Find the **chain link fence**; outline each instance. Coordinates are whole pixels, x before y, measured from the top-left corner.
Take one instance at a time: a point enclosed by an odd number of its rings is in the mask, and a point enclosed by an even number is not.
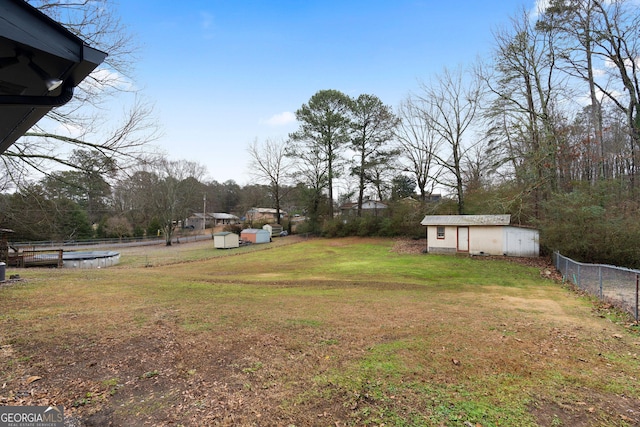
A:
[[[639,321],[639,294],[640,270],[636,270],[601,264],[588,264],[577,262],[556,252],[552,255],[554,266],[561,272],[564,280],[570,281],[584,291],[618,307],[634,316],[635,320]]]

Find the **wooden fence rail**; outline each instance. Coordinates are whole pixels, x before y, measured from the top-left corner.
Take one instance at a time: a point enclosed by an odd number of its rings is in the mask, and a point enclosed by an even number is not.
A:
[[[8,254],[7,261],[8,266],[21,267],[21,268],[28,267],[33,267],[37,266],[42,267],[54,267],[61,268],[63,264],[63,249],[42,250],[28,249],[22,250],[22,249],[17,252],[11,253]]]

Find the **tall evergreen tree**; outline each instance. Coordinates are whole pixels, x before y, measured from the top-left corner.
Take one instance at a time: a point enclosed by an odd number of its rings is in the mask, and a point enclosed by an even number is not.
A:
[[[316,183],[326,182],[326,188],[328,192],[328,198],[332,211],[334,199],[333,188],[334,179],[340,176],[340,169],[341,153],[349,140],[350,123],[349,116],[351,105],[351,99],[342,92],[335,90],[321,90],[312,96],[307,104],[303,104],[295,113],[300,126],[298,130],[290,135],[289,155],[302,159],[310,153],[317,157],[319,167],[326,170],[326,180],[317,180]]]
[[[398,155],[398,151],[391,147],[390,143],[394,135],[394,131],[399,122],[391,108],[383,104],[379,98],[373,95],[362,94],[352,102],[352,117],[351,148],[355,153],[353,165],[351,169],[351,175],[356,176],[358,180],[358,196],[357,207],[358,217],[361,213],[366,185],[373,181],[374,174],[372,173],[376,166],[389,166],[394,158]]]

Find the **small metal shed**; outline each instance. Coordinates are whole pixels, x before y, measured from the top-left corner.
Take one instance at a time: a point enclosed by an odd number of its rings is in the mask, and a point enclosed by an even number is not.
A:
[[[268,231],[272,237],[276,237],[281,235],[280,234],[283,230],[283,229],[282,225],[278,224],[266,224],[261,228]]]
[[[269,231],[262,229],[246,229],[242,231],[240,237],[242,240],[251,242],[252,243],[269,243],[271,239],[271,236]]]
[[[230,232],[220,232],[213,235],[214,239],[214,247],[220,249],[236,248],[239,247],[239,237],[237,234]]]

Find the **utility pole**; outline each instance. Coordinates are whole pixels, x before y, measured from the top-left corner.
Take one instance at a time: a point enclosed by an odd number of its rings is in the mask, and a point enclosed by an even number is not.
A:
[[[203,230],[206,230],[206,193],[204,193],[203,198]]]

